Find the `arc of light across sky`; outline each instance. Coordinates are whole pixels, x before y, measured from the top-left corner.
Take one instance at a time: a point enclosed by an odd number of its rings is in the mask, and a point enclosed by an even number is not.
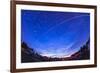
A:
[[[43,37],[56,27],[57,27],[64,23],[72,20],[78,18],[88,16],[90,15],[78,15],[80,16],[75,16],[69,19],[65,20],[58,24],[56,24],[45,32],[42,36]],[[63,38],[61,36],[61,38],[59,40]],[[38,41],[37,39],[36,41]],[[40,43],[39,45],[41,45]],[[65,32],[65,34],[66,34],[66,33]]]
[[[57,27],[62,24],[66,22],[70,21],[74,19],[82,17],[88,16],[90,15],[82,15],[78,16],[75,16],[69,19],[65,20],[58,24],[56,24],[52,27],[46,31],[42,37],[46,35],[47,34],[56,27]],[[61,36],[60,40],[62,38]],[[35,32],[36,32],[36,31],[35,30]],[[65,32],[65,34],[66,34],[66,33]]]
[[[88,15],[81,15],[79,16],[75,16],[69,19],[65,20],[58,24],[56,24],[45,32],[43,36],[45,36],[47,34],[56,27],[64,23],[72,20],[80,17],[90,16]]]

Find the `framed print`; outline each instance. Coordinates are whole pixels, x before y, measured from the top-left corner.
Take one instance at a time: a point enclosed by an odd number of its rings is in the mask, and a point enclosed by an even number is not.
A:
[[[51,70],[68,69],[79,68],[83,68],[96,67],[97,65],[97,40],[97,6],[87,5],[68,4],[54,3],[39,2],[23,1],[11,1],[11,72],[19,72],[34,71]]]

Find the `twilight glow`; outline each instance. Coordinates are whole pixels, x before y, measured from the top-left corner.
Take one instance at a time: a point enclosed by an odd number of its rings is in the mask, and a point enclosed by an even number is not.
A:
[[[28,10],[21,10],[21,37],[22,41],[26,42],[29,46],[35,50],[40,54],[44,56],[55,57],[67,57],[79,50],[82,45],[84,45],[89,38],[90,36],[90,14],[88,13],[71,12],[60,12],[48,11],[44,11]]]

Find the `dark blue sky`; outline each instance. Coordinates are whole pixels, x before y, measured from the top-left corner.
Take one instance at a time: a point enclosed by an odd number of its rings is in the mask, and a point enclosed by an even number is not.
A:
[[[26,42],[31,48],[33,48],[42,55],[46,56],[59,57],[65,56],[69,56],[73,53],[79,50],[82,45],[84,45],[89,38],[90,34],[90,14],[88,13],[84,13],[68,12],[61,12],[45,11],[41,11],[25,10],[21,10],[21,37],[22,41]]]

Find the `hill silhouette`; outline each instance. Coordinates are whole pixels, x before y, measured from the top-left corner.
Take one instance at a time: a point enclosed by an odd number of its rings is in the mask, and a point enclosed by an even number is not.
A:
[[[72,59],[77,60],[81,60],[90,59],[90,40],[88,40],[85,45],[82,46],[79,51],[71,55]]]
[[[40,55],[38,52],[36,52],[34,48],[31,48],[24,42],[21,43],[21,61],[22,63],[31,62],[39,62],[52,61],[62,61],[75,60],[83,60],[90,59],[90,40],[89,40],[85,43],[87,44],[84,44],[81,48],[80,46],[80,50],[74,53],[69,57],[60,58],[56,57],[52,57],[54,58],[45,56]]]

